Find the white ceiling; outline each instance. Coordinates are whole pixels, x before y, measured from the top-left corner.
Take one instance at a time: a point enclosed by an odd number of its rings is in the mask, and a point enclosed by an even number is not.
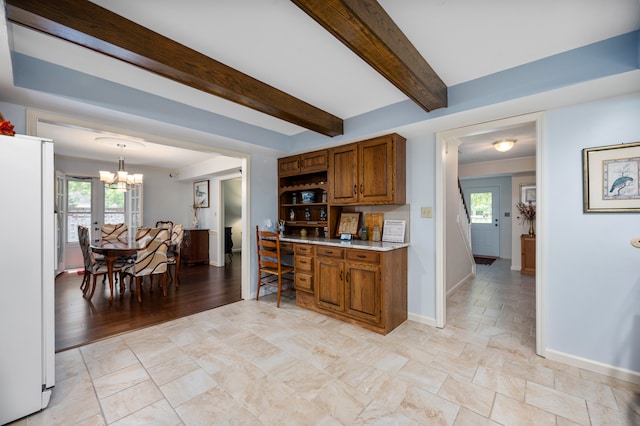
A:
[[[92,0],[98,4],[324,110],[345,119],[366,113],[408,99],[403,94],[288,0],[218,0],[209,2],[198,0]],[[494,0],[482,2],[475,0],[378,0],[448,87],[638,29],[640,25],[640,0],[542,0],[534,1]],[[16,51],[186,104],[288,135],[300,133],[305,129],[193,89],[75,45],[13,25],[8,25],[7,29]],[[495,160],[491,142],[503,136],[519,139],[509,156],[535,156],[535,135],[530,127],[503,130],[500,134],[473,135],[462,139],[461,162]],[[61,142],[60,149],[84,156],[113,156],[87,140],[91,135],[65,128],[52,128],[50,137]],[[16,88],[0,72],[0,85],[12,88],[11,98],[31,105],[40,94]],[[178,152],[159,153],[157,165],[176,167],[176,163],[166,163],[167,157],[182,162],[191,161]],[[154,144],[150,144],[146,150],[147,161],[152,162]],[[127,154],[128,162],[136,161],[132,154]]]

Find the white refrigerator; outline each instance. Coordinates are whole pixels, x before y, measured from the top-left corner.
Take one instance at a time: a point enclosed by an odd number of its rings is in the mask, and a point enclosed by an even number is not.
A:
[[[17,135],[12,137],[0,135],[0,196],[2,200],[0,211],[0,243],[2,247],[0,255],[0,424],[4,424],[41,410],[48,405],[55,379],[54,276],[55,237],[53,141]]]

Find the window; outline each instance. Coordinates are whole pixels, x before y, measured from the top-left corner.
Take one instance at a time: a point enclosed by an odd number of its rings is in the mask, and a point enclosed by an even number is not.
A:
[[[492,223],[492,192],[479,192],[475,193],[471,193],[470,197],[471,223]]]
[[[92,184],[91,180],[80,180],[69,178],[67,181],[67,239],[67,243],[78,242],[77,226],[81,225],[91,229],[92,211]]]
[[[125,223],[125,197],[126,193],[115,189],[109,188],[109,186],[105,185],[104,194],[104,217],[103,224],[110,224]]]

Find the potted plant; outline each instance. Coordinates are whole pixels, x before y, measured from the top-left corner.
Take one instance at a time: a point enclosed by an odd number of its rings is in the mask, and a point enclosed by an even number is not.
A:
[[[519,213],[519,217],[523,223],[528,222],[529,224],[529,230],[528,232],[529,236],[535,236],[534,222],[536,217],[536,206],[531,202],[523,203],[525,202],[519,202],[515,205]]]

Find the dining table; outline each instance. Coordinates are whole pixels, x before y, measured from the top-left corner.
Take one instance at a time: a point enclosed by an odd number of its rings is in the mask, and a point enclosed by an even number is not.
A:
[[[105,262],[107,264],[110,293],[109,302],[113,302],[114,278],[113,280],[114,265],[118,259],[136,254],[139,248],[136,241],[126,241],[118,240],[112,241],[104,240],[100,240],[90,245],[92,252],[104,256]]]

